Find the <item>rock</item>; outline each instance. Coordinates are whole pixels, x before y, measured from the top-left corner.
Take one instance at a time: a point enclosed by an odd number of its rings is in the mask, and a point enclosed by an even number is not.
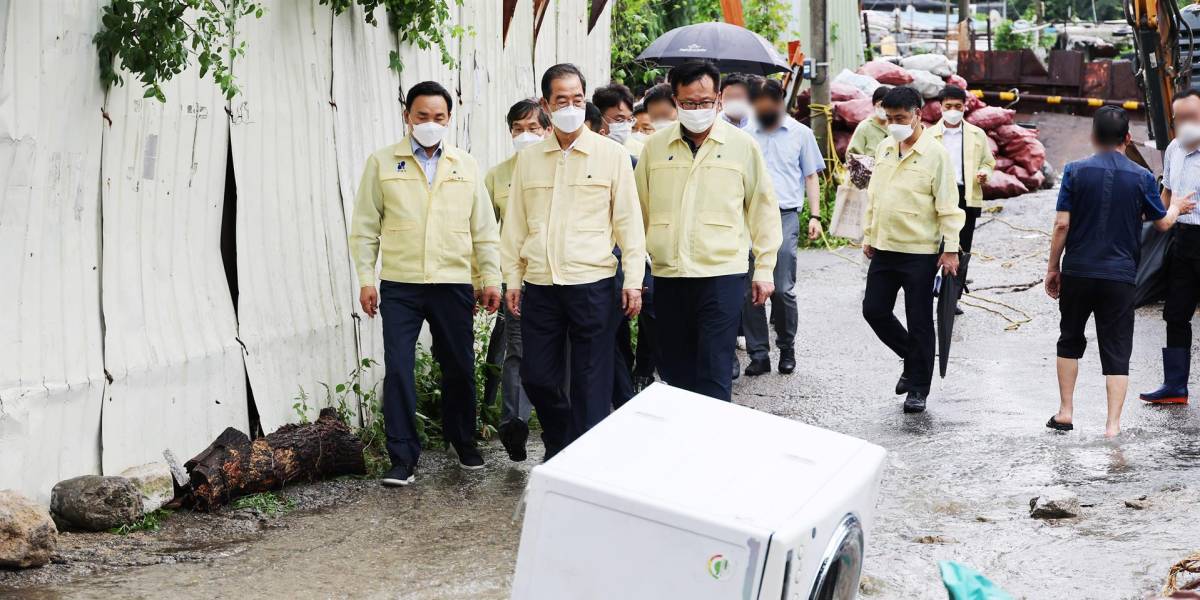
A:
[[[1143,495],[1136,499],[1126,500],[1124,503],[1126,507],[1136,510],[1143,510],[1149,507],[1151,503],[1148,501],[1147,496]]]
[[[56,554],[58,531],[46,508],[11,490],[0,490],[0,567],[13,568],[39,567],[48,563]]]
[[[136,486],[125,477],[86,475],[62,481],[55,485],[51,494],[51,510],[54,516],[73,527],[86,530],[98,531],[110,529],[138,520],[143,514],[141,496]]]
[[[1030,500],[1030,517],[1040,519],[1056,519],[1077,517],[1081,508],[1078,496],[1066,490],[1049,490],[1040,496]]]
[[[884,590],[883,582],[879,579],[867,574],[863,574],[860,579],[859,590],[862,595],[871,596],[881,594]]]
[[[142,509],[145,514],[160,508],[174,497],[173,475],[170,467],[165,463],[149,463],[144,465],[128,468],[119,475],[128,479],[138,489],[142,502]]]

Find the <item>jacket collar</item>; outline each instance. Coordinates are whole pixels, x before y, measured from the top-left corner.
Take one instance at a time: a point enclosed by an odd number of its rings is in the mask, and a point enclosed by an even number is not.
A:
[[[572,145],[570,149],[589,155],[594,153],[596,143],[602,136],[593,132],[584,125],[581,132]],[[552,131],[544,143],[543,152],[562,151],[563,149],[556,136]]]
[[[413,149],[414,142],[410,135],[404,137],[401,141],[394,146],[394,156],[401,157],[415,157]],[[458,149],[445,141],[443,141],[440,148],[441,155],[441,159],[446,159],[454,162],[458,162]]]

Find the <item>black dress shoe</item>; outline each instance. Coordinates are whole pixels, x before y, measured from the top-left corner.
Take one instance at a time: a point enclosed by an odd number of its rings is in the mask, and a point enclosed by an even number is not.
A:
[[[925,411],[927,395],[928,394],[913,390],[908,392],[907,397],[903,405],[903,413],[920,413]]]
[[[796,362],[794,354],[794,351],[790,350],[785,351],[781,349],[778,367],[779,374],[790,374],[794,372],[796,367]]]
[[[758,376],[764,374],[769,373],[771,369],[769,358],[764,358],[762,359],[752,359],[743,373],[748,376]]]
[[[895,389],[895,395],[902,395],[906,394],[909,390],[909,384],[906,376],[902,374],[897,382]]]
[[[529,431],[528,425],[520,419],[516,419],[505,423],[499,427],[498,436],[510,459],[515,462],[521,462],[527,459],[526,443]]]
[[[954,313],[956,316],[960,316],[964,314],[964,312],[961,307],[957,306],[956,305]]]

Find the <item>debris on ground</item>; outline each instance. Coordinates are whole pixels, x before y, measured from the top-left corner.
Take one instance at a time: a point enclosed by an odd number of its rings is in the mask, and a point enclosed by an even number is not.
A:
[[[74,528],[89,531],[102,531],[123,526],[140,519],[143,514],[142,496],[136,486],[127,478],[116,476],[87,475],[60,481],[51,491],[51,513],[61,528]]]
[[[142,509],[144,514],[149,514],[161,508],[174,497],[173,475],[170,468],[166,463],[156,462],[133,467],[121,472],[119,476],[126,478],[133,484],[138,491],[142,499]]]
[[[1048,490],[1041,495],[1030,500],[1030,517],[1037,519],[1060,519],[1077,517],[1081,509],[1080,501],[1074,493],[1064,490]]]

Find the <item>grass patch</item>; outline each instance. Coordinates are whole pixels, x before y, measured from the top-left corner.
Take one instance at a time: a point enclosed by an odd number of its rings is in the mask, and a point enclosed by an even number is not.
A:
[[[146,514],[140,519],[136,521],[110,529],[108,532],[119,535],[126,535],[137,532],[155,532],[160,529],[163,521],[172,514],[171,510],[161,508]]]
[[[264,492],[238,498],[232,506],[236,509],[249,509],[254,510],[264,515],[274,518],[295,510],[296,503],[292,500],[273,492]]]

